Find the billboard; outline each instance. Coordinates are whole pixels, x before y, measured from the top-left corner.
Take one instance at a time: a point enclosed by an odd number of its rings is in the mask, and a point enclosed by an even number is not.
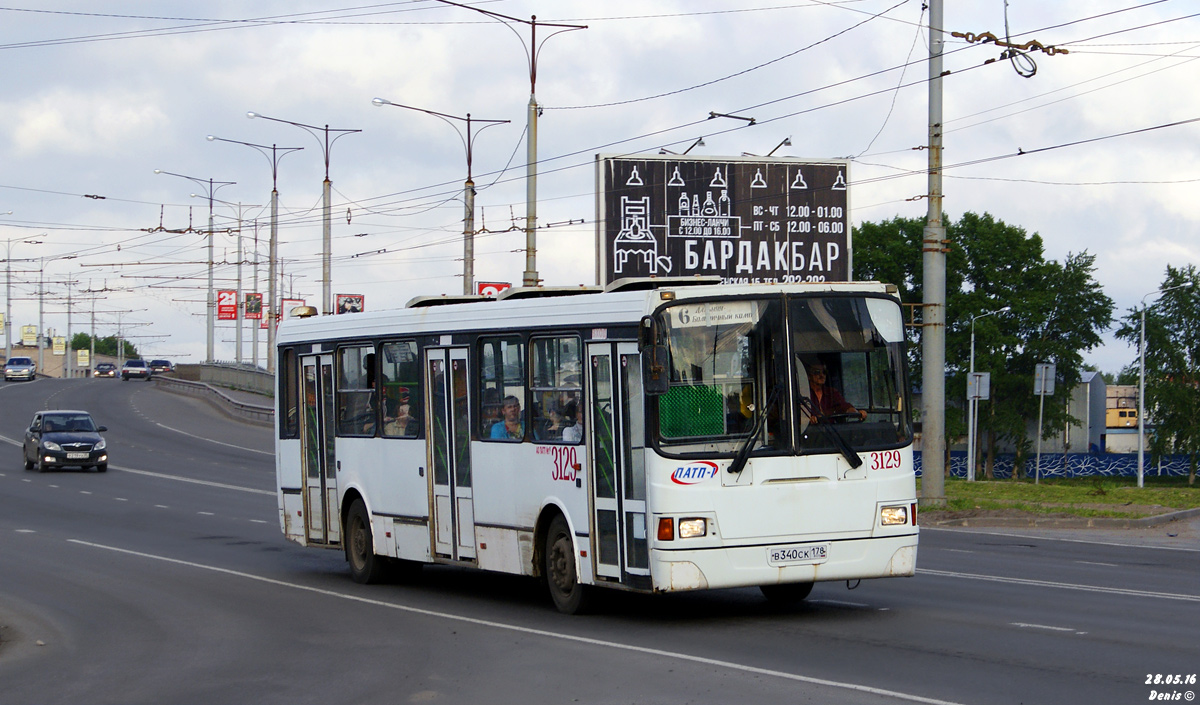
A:
[[[286,319],[293,318],[292,311],[296,308],[307,305],[306,304],[304,299],[291,299],[285,298],[281,300],[281,318]]]
[[[246,293],[244,297],[244,318],[251,320],[257,320],[262,319],[263,297],[262,293]]]
[[[41,347],[38,342],[38,331],[37,326],[31,325],[21,326],[21,342],[23,346],[33,346],[37,345]]]
[[[227,320],[237,320],[238,306],[237,295],[237,291],[233,290],[219,290],[217,293],[217,319],[222,321]]]
[[[337,314],[354,313],[365,311],[365,299],[363,295],[355,294],[336,294],[336,306],[335,310]]]
[[[846,281],[851,277],[851,251],[848,194],[849,164],[848,160],[808,161],[789,158],[696,157],[669,155],[597,155],[598,211],[598,260],[602,285],[625,277],[719,275],[724,283]]]
[[[477,295],[494,297],[513,286],[510,282],[476,282]]]

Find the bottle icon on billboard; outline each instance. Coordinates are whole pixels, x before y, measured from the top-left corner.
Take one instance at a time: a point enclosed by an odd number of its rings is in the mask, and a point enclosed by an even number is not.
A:
[[[707,196],[700,213],[703,216],[713,216],[717,215],[717,211],[716,204],[713,199],[710,191],[708,191]]]

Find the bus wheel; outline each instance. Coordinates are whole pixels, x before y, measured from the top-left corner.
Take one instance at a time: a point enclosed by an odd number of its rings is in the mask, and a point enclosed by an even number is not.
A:
[[[788,583],[782,584],[763,585],[759,588],[763,595],[769,602],[780,605],[788,605],[798,603],[806,599],[813,589],[813,583]]]
[[[346,543],[346,555],[350,566],[352,578],[360,584],[369,584],[378,582],[382,579],[385,569],[383,558],[374,554],[370,520],[365,506],[361,499],[356,499],[350,509],[344,530],[344,539]]]
[[[544,557],[544,573],[550,594],[557,609],[564,614],[576,614],[584,612],[589,605],[590,587],[580,583],[575,569],[574,546],[569,527],[565,519],[560,515],[551,522],[546,538]]]

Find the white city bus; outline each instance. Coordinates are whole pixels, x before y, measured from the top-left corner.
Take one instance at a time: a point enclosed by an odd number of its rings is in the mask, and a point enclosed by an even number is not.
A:
[[[711,279],[620,280],[606,288],[514,289],[494,298],[444,297],[412,300],[404,309],[287,320],[279,327],[276,458],[282,532],[301,545],[343,549],[355,581],[376,582],[390,569],[412,570],[430,562],[543,577],[559,610],[580,611],[596,585],[651,593],[758,585],[769,600],[805,599],[815,582],[914,575],[918,536],[903,316],[894,288],[876,283],[715,285]],[[824,366],[828,380],[823,404],[813,401],[807,371]]]

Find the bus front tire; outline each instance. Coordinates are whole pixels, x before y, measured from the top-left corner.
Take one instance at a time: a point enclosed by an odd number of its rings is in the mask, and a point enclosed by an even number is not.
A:
[[[591,602],[591,586],[584,585],[579,582],[574,556],[574,544],[569,527],[565,519],[560,515],[551,522],[546,538],[544,553],[544,574],[549,591],[556,608],[564,614],[578,614],[586,612]]]
[[[813,588],[814,583],[788,583],[782,584],[761,585],[759,589],[768,602],[778,605],[790,605],[804,601],[809,595]]]
[[[370,520],[365,505],[360,498],[355,500],[348,513],[344,533],[346,544],[346,555],[354,581],[361,584],[370,584],[380,582],[385,572],[385,562],[383,558],[374,554]]]

